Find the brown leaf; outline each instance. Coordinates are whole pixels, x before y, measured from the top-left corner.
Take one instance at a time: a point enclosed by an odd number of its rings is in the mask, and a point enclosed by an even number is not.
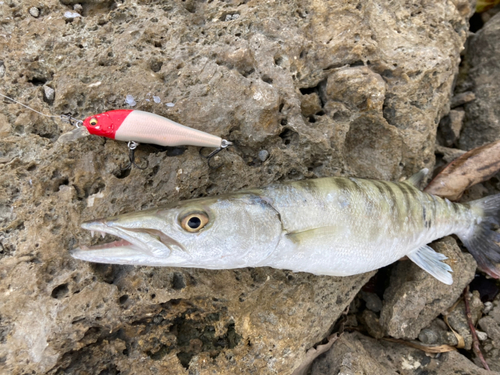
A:
[[[455,201],[458,200],[466,189],[476,184],[487,180],[497,173],[500,169],[500,140],[495,142],[476,148],[464,154],[453,161],[444,168],[429,184],[424,190],[424,192],[435,195]]]
[[[441,353],[453,351],[457,350],[456,348],[448,345],[432,346],[428,346],[420,344],[413,342],[401,340],[390,338],[383,338],[383,340],[384,340],[401,344],[418,349],[419,349],[427,353]]]

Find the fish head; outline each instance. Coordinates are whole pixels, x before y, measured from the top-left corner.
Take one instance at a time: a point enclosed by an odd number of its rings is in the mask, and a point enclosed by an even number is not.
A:
[[[83,125],[91,134],[105,137],[109,138],[114,139],[116,132],[121,125],[125,119],[133,110],[113,110],[110,111],[94,115],[88,117],[83,120]]]
[[[83,223],[82,228],[89,230],[112,234],[123,240],[91,247],[81,247],[70,252],[73,257],[88,261],[101,263],[222,269],[257,266],[263,260],[269,256],[276,247],[282,234],[282,227],[279,214],[266,199],[256,195],[242,194],[218,198],[203,198],[185,201],[169,207],[146,210],[94,221]]]

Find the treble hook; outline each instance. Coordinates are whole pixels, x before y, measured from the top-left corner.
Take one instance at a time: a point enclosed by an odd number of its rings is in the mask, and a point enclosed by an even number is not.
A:
[[[204,148],[200,148],[200,155],[205,158],[207,159],[207,163],[210,168],[213,169],[217,169],[219,168],[224,164],[222,163],[216,166],[211,165],[211,162],[214,156],[218,154],[221,151],[231,145],[232,145],[232,142],[222,139],[220,147],[212,151],[209,155],[205,156],[202,155],[202,151]]]
[[[129,163],[126,167],[122,168],[122,170],[126,170],[134,166],[140,170],[144,170],[148,167],[149,163],[146,159],[146,165],[143,167],[141,167],[135,163],[135,151],[139,143],[138,143],[134,141],[129,141],[127,145],[127,146],[129,150]]]

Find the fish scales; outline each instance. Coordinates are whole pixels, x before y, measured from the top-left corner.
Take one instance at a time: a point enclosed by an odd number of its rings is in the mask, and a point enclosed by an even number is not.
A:
[[[442,199],[431,196],[406,183],[393,183],[351,178],[328,178],[273,186],[260,190],[261,194],[271,199],[273,206],[280,214],[287,237],[294,245],[285,240],[270,259],[265,260],[262,264],[268,263],[277,268],[287,268],[314,273],[342,276],[354,273],[361,273],[387,265],[406,255],[410,251],[453,232],[456,228],[469,227],[469,221],[474,220],[465,207],[457,212],[456,204],[449,205]],[[319,231],[314,232],[315,228],[326,228],[327,241]],[[309,237],[303,233],[312,230]],[[426,219],[422,216],[425,208]]]
[[[249,189],[219,197],[194,199],[173,204],[167,207],[132,213],[82,224],[82,228],[113,234],[126,240],[92,248],[82,247],[71,252],[75,258],[96,262],[141,265],[208,268],[215,269],[267,266],[322,275],[345,276],[367,272],[387,265],[405,256],[447,285],[452,283],[451,268],[442,261],[446,258],[426,245],[434,240],[450,234],[457,234],[478,262],[478,266],[494,277],[500,277],[500,272],[495,264],[500,258],[500,249],[496,243],[500,235],[491,230],[491,224],[500,224],[500,194],[465,204],[454,203],[420,191],[415,186],[424,175],[423,171],[406,181],[399,183],[365,179],[336,177],[281,183],[258,189]]]

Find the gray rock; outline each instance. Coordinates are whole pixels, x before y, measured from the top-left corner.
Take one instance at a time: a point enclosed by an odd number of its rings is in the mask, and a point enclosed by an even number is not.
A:
[[[441,353],[438,357],[434,354],[427,354],[420,350],[403,345],[382,340],[377,340],[364,336],[357,332],[344,334],[335,342],[330,350],[313,363],[311,375],[331,375],[336,374],[355,375],[394,375],[398,374],[407,375],[433,374],[446,375],[466,374],[471,375],[498,375],[498,372],[490,372],[478,367],[458,352]]]
[[[469,44],[469,50],[466,55],[466,63],[469,67],[468,76],[472,86],[476,99],[465,105],[466,114],[462,134],[459,142],[460,148],[468,150],[493,141],[500,139],[500,65],[498,59],[500,52],[500,13],[489,20],[477,34],[471,37]]]
[[[259,151],[258,155],[259,159],[263,162],[266,161],[269,156],[269,152],[266,150],[262,150],[260,151]]]
[[[483,354],[490,368],[494,371],[500,371],[500,295],[495,298],[492,310],[486,315],[479,320],[478,325],[485,333],[488,337],[482,342]],[[480,363],[479,359],[475,358],[475,363],[479,365]]]
[[[430,325],[420,331],[418,338],[423,344],[435,346],[443,345],[447,345],[455,347],[458,345],[458,340],[456,336],[450,331],[445,322],[440,319],[434,319]]]
[[[451,100],[450,107],[453,108],[461,106],[474,100],[475,100],[476,97],[473,91],[467,91],[453,96]]]
[[[0,78],[3,77],[4,77],[5,73],[5,66],[3,62],[4,61],[0,61]]]
[[[465,114],[464,110],[451,110],[449,114],[441,119],[438,129],[442,138],[442,143],[446,146],[450,146],[456,143],[460,135],[462,127]]]
[[[55,91],[52,87],[45,85],[43,87],[44,91],[44,95],[45,99],[51,102],[55,99]]]
[[[390,283],[384,294],[384,303],[381,313],[380,321],[387,335],[397,338],[408,339],[415,339],[421,330],[440,314],[445,313],[455,302],[460,296],[464,288],[473,279],[476,268],[476,262],[470,254],[462,252],[453,237],[446,237],[430,245],[437,251],[446,255],[450,259],[446,262],[453,268],[453,285],[448,286],[435,279],[410,261],[402,261],[395,265],[391,276]]]
[[[376,293],[366,292],[367,291],[362,291],[360,292],[360,296],[365,302],[367,310],[368,309],[376,313],[380,312],[382,308],[382,302],[380,298]]]
[[[30,15],[34,17],[34,18],[38,18],[40,14],[40,10],[36,7],[31,7],[29,10]]]

